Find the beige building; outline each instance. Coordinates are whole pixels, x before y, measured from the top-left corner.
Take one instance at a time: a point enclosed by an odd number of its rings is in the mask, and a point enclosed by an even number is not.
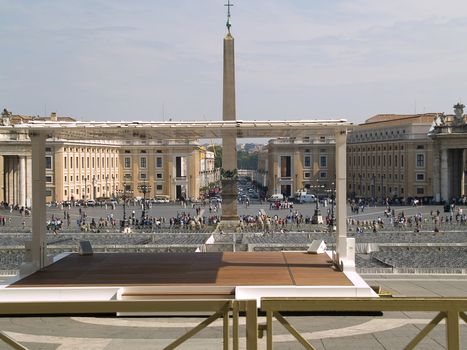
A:
[[[436,115],[435,113],[415,115],[377,115],[369,119],[364,123],[359,125],[348,135],[347,148],[347,177],[349,197],[370,198],[381,200],[388,198],[433,198],[433,141],[426,135]]]
[[[135,196],[144,196],[139,190],[143,184],[151,186],[146,197],[150,198],[156,195],[167,195],[171,200],[180,199],[198,199],[200,195],[200,188],[218,180],[220,174],[214,167],[214,154],[195,143],[196,142],[180,141],[150,141],[132,142],[120,146],[121,180],[126,186],[127,190],[132,190]]]
[[[467,173],[467,115],[464,115],[464,105],[458,103],[453,106],[455,114],[449,115],[439,114],[433,124],[428,134],[433,141],[433,190],[436,201],[444,201],[448,203],[463,196],[464,202],[467,192],[467,183],[466,179]]]
[[[282,138],[270,140],[267,146],[267,159],[261,154],[259,163],[260,167],[258,173],[263,175],[267,173],[268,185],[268,195],[276,194],[280,193],[287,197],[293,196],[296,191],[302,190],[306,190],[319,195],[328,195],[335,190],[335,140],[334,136],[326,135],[313,135],[313,136],[302,138]],[[267,166],[267,170],[263,168]]]
[[[347,195],[352,198],[373,198],[380,201],[397,198],[421,198],[430,199],[434,197],[435,172],[433,161],[434,142],[427,135],[437,113],[414,115],[377,115],[357,126],[347,135]],[[301,139],[287,138],[270,140],[266,150],[260,153],[256,181],[268,187],[268,195],[281,193],[287,196],[293,195],[295,191],[304,190],[319,196],[329,196],[335,189],[335,141],[333,136],[323,135],[317,135]],[[458,138],[451,137],[450,147],[455,149],[454,144],[459,144]],[[465,181],[450,192],[458,193],[457,187],[465,188]],[[462,161],[467,163],[466,156],[462,152]],[[453,170],[452,164],[445,167]],[[466,173],[458,170],[459,176]]]
[[[149,190],[146,195],[148,199],[158,195],[166,195],[172,200],[183,198],[199,198],[199,188],[219,180],[219,170],[214,168],[214,154],[194,142],[169,140],[161,141],[108,141],[104,140],[92,141],[74,141],[59,139],[46,139],[46,197],[48,202],[79,200],[86,200],[116,196],[124,187],[136,197],[142,197],[141,185],[145,185]],[[0,130],[0,200],[10,204],[29,207],[31,203],[31,157],[32,151],[29,136],[25,133],[14,130],[11,125],[36,121],[76,121],[68,117],[57,117],[54,112],[49,118],[40,117],[18,116],[4,110]]]

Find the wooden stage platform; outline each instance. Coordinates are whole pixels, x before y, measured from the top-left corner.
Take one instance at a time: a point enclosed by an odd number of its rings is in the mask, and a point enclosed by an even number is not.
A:
[[[328,254],[309,254],[305,252],[220,252],[218,253],[96,253],[92,256],[68,255],[43,269],[23,278],[18,278],[4,286],[0,293],[0,299],[29,300],[89,300],[93,299],[106,300],[113,299],[182,298],[216,298],[255,299],[259,300],[263,297],[329,297],[376,296],[371,289],[356,272],[342,272],[334,269]]]
[[[229,286],[305,286],[321,286],[326,285],[347,286],[352,285],[344,273],[333,270],[329,256],[325,254],[316,255],[303,252],[221,252],[215,253],[98,253],[91,256],[83,256],[72,254],[57,262],[9,286],[9,288],[36,287],[116,286],[159,286],[178,285]]]

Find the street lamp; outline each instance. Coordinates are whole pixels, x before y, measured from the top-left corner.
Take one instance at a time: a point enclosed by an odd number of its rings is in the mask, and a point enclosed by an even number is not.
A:
[[[84,180],[84,183],[85,185],[83,199],[86,200],[87,188],[87,178],[86,176],[82,176],[82,180]]]
[[[139,191],[142,193],[143,193],[143,207],[141,221],[142,225],[144,225],[146,210],[146,194],[150,192],[151,190],[151,186],[146,184],[142,184],[138,186]]]
[[[96,199],[96,178],[94,174],[92,178],[93,194],[93,199]]]
[[[320,190],[319,179],[316,179],[317,182],[315,194],[315,210],[314,214],[312,218],[312,224],[319,224],[321,219],[321,214],[319,208],[319,194]]]
[[[131,194],[134,192],[130,189],[131,190],[127,190],[127,186],[126,183],[123,183],[123,189],[121,190],[116,190],[116,193],[123,198],[123,221],[121,227],[121,229],[124,233],[126,229],[126,221],[127,223],[126,216],[126,205],[127,195]]]
[[[112,197],[115,197],[115,176],[116,175],[112,174]]]
[[[335,193],[334,185],[336,184],[332,183],[331,184],[331,211],[330,228],[330,232],[333,232],[334,228],[334,220],[335,222],[334,213]]]

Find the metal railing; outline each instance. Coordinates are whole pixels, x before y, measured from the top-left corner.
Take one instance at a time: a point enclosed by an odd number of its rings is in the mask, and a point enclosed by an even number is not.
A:
[[[437,312],[437,314],[404,349],[414,349],[419,342],[444,319],[446,319],[446,331],[447,349],[452,350],[460,350],[460,319],[467,323],[467,298],[262,298],[260,311],[266,312],[266,325],[258,325],[257,306],[256,300],[211,299],[207,300],[192,299],[170,300],[144,300],[77,301],[29,302],[0,302],[0,315],[94,314],[123,313],[156,313],[184,312],[189,313],[198,312],[202,313],[213,312],[213,314],[183,335],[169,344],[163,349],[174,349],[198,333],[219,318],[223,318],[223,350],[231,349],[238,350],[240,346],[239,325],[240,312],[244,313],[246,320],[244,347],[248,350],[256,350],[258,345],[258,331],[261,337],[265,330],[267,334],[266,344],[268,350],[273,349],[273,317],[287,329],[301,344],[306,349],[315,349],[288,321],[280,312],[371,312],[396,311]],[[0,331],[0,339],[15,349],[28,349],[4,333]]]
[[[417,344],[438,324],[446,318],[446,327],[447,349],[452,350],[460,350],[460,329],[459,317],[467,323],[467,317],[465,313],[467,309],[467,298],[261,298],[261,310],[266,312],[267,324],[260,329],[267,331],[267,350],[273,350],[273,330],[272,321],[274,317],[300,342],[305,349],[311,350],[315,349],[288,321],[280,312],[366,312],[399,311],[438,312],[437,316],[406,346],[404,350],[414,349]]]
[[[232,338],[232,344],[234,350],[239,350],[239,316],[241,311],[245,314],[246,322],[245,349],[256,350],[258,334],[257,327],[257,300],[207,299],[173,299],[171,300],[134,300],[130,301],[122,300],[96,301],[70,301],[0,302],[0,315],[16,315],[79,314],[140,313],[167,313],[184,312],[189,313],[198,312],[202,313],[209,312],[214,312],[213,314],[183,335],[165,347],[164,350],[174,349],[198,333],[219,318],[223,318],[223,349],[228,350],[230,346],[230,339]],[[22,350],[27,348],[17,342],[6,334],[0,331],[0,339],[13,348]],[[232,337],[229,333],[230,327],[230,316],[232,316]]]

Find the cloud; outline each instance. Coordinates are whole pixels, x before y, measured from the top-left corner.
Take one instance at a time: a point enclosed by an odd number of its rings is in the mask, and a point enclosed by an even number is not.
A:
[[[7,54],[0,55],[0,78],[10,83],[0,91],[4,103],[20,113],[41,114],[44,104],[58,106],[64,114],[106,119],[128,119],[135,115],[161,119],[161,105],[175,118],[195,119],[205,115],[209,118],[219,118],[221,107],[222,67],[222,40],[225,34],[225,7],[217,0],[207,0],[196,3],[190,0],[84,0],[79,2],[38,0],[25,2],[0,0],[2,48]],[[378,110],[383,113],[393,105],[413,105],[413,95],[423,94],[433,100],[433,105],[443,105],[451,94],[455,100],[467,89],[464,68],[467,52],[467,2],[458,0],[435,1],[395,0],[391,1],[353,0],[317,1],[297,0],[283,1],[273,0],[237,1],[232,12],[232,31],[236,41],[237,87],[239,117],[261,115],[282,116],[292,112],[297,117],[317,114],[361,116],[363,112]],[[344,100],[347,110],[331,101]],[[368,94],[376,104],[370,108]],[[423,92],[418,87],[421,81],[424,87]]]

